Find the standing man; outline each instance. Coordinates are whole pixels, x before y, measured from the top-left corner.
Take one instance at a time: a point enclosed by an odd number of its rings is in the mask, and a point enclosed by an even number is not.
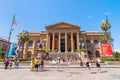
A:
[[[35,67],[35,71],[38,72],[38,65],[39,61],[37,57],[36,58],[34,61]]]
[[[41,71],[44,71],[44,61],[45,60],[41,59]]]
[[[18,57],[15,61],[15,68],[18,69],[19,65],[19,61]]]
[[[8,57],[7,59],[6,57],[4,62],[5,66],[5,69],[8,69],[9,61]]]

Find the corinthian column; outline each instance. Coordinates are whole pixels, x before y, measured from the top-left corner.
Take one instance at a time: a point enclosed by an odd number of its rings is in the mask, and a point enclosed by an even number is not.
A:
[[[77,32],[77,50],[79,50],[79,32]]]
[[[36,54],[36,39],[34,39],[33,45],[33,49],[32,53],[34,56],[38,56]]]
[[[59,31],[59,43],[58,41],[59,48],[60,53],[61,52],[60,47],[61,49],[61,33]]]
[[[27,46],[28,48],[27,43],[28,43],[27,40],[24,44],[24,49],[23,54],[23,58],[26,58],[27,54]]]
[[[65,52],[69,51],[67,49],[67,33],[65,31]]]
[[[46,51],[47,53],[47,49],[49,45],[47,44],[49,44],[48,33],[47,34],[46,45]]]
[[[73,52],[73,32],[71,32],[71,52]]]
[[[55,39],[55,33],[53,33],[52,40],[52,50],[54,53],[54,49],[55,43],[54,45]]]

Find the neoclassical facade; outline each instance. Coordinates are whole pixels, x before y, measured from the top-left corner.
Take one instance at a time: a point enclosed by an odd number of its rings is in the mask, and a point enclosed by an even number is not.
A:
[[[30,36],[30,40],[26,42],[25,41],[23,56],[26,57],[31,57],[31,55],[37,56],[36,55],[38,54],[41,49],[41,48],[45,47],[50,50],[48,51],[53,53],[54,53],[54,52],[62,54],[60,53],[73,53],[73,55],[76,51],[77,50],[82,50],[82,53],[92,57],[95,56],[99,57],[101,54],[101,46],[100,46],[101,44],[99,40],[102,34],[102,32],[92,31],[81,31],[80,28],[81,26],[65,22],[59,22],[51,25],[49,25],[45,26],[46,30],[47,31],[33,32],[29,32]],[[19,41],[18,41],[20,45],[20,49],[21,51],[22,43]]]
[[[0,38],[0,50],[5,51],[7,51],[8,48],[10,44],[11,43],[6,40],[7,39]]]

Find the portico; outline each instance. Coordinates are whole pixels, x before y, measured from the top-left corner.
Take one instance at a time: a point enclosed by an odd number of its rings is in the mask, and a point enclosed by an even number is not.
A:
[[[48,47],[52,52],[56,51],[57,52],[73,52],[77,49],[79,49],[79,32],[80,26],[66,23],[65,22],[61,22],[61,23],[54,24],[52,25],[46,26],[47,34],[47,43],[50,44],[45,46]]]

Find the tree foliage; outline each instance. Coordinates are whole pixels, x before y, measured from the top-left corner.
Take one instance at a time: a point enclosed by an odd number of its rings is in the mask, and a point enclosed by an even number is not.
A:
[[[113,52],[113,54],[115,57],[116,58],[120,58],[120,52]]]
[[[28,31],[24,30],[20,33],[19,32],[18,39],[18,40],[22,42],[23,43],[22,48],[22,52],[21,57],[23,57],[24,44],[24,43],[30,39],[30,35]]]
[[[4,54],[5,56],[6,52],[7,51],[4,51],[0,50],[0,54]]]
[[[103,20],[100,24],[100,28],[104,31],[100,38],[100,42],[103,43],[107,43],[108,42],[112,43],[113,41],[113,39],[112,39],[110,31],[107,30],[110,30],[111,26],[112,25],[108,22],[107,18],[106,20]]]
[[[107,32],[106,31],[110,29],[111,25],[107,20],[103,20],[100,25],[100,27],[103,31]]]
[[[18,39],[19,40],[23,42],[28,41],[30,38],[29,32],[25,30],[23,31],[20,33],[19,32]]]

